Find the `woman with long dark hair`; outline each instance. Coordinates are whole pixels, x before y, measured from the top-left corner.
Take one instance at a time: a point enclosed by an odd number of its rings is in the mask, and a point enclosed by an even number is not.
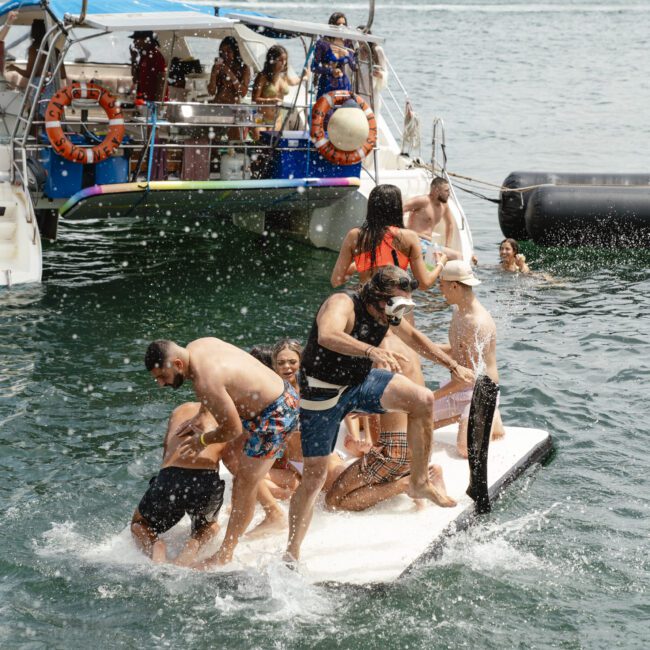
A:
[[[524,274],[530,273],[530,269],[526,263],[526,259],[524,255],[519,252],[519,246],[517,240],[510,238],[506,238],[500,243],[499,254],[501,262],[500,265],[504,271],[513,272],[520,272]]]
[[[227,35],[221,42],[219,48],[219,55],[212,68],[208,88],[208,92],[215,97],[213,99],[214,103],[231,104],[240,103],[241,98],[247,94],[250,81],[250,67],[244,63],[240,51],[239,46],[235,38]]]
[[[356,71],[357,67],[356,57],[352,41],[335,37],[325,37],[318,40],[315,47],[311,68],[315,75],[314,82],[317,87],[317,98],[328,92],[335,90],[351,90],[351,83],[346,69]],[[344,13],[336,12],[329,17],[328,24],[341,27],[347,27],[347,19]]]
[[[419,239],[416,233],[405,228],[403,220],[402,197],[400,189],[392,184],[377,185],[371,192],[368,199],[366,220],[360,228],[354,228],[349,231],[344,240],[336,263],[331,276],[331,285],[337,287],[344,283],[355,271],[359,273],[361,283],[365,283],[380,266],[394,265],[406,270],[409,266],[420,287],[425,289],[431,287],[437,279],[446,261],[446,257],[443,253],[438,257],[436,265],[432,270],[425,265],[422,255]]]
[[[279,45],[273,45],[268,50],[263,68],[260,73],[256,76],[252,93],[252,103],[264,106],[261,110],[264,124],[268,125],[273,124],[275,129],[279,129],[282,124],[282,113],[278,107],[282,104],[284,98],[290,91],[289,87],[298,85],[301,79],[288,74],[288,54],[286,49]]]

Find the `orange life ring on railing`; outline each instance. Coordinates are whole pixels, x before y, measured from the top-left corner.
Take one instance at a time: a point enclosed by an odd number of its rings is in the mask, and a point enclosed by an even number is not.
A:
[[[312,119],[310,135],[315,146],[320,155],[330,162],[340,165],[351,165],[359,163],[375,148],[377,140],[377,125],[375,116],[371,108],[360,96],[348,91],[331,91],[321,96],[314,105],[312,111]],[[339,149],[327,138],[324,128],[324,121],[327,114],[335,107],[351,99],[356,102],[366,116],[369,124],[369,134],[362,146],[353,151],[346,151]]]
[[[67,160],[76,163],[98,163],[110,157],[121,143],[124,136],[124,121],[118,101],[108,90],[92,82],[73,82],[58,91],[50,100],[47,107],[45,117],[45,126],[48,138],[55,152]],[[73,144],[64,132],[61,123],[64,113],[64,109],[72,103],[73,99],[85,99],[97,101],[109,117],[109,131],[102,142],[92,147],[84,147]]]

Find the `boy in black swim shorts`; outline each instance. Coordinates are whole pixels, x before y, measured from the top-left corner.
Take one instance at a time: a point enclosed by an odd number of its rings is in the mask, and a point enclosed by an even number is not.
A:
[[[164,456],[161,471],[150,480],[149,487],[135,510],[131,524],[131,531],[137,546],[157,562],[167,562],[166,543],[159,537],[182,520],[187,513],[191,520],[191,537],[173,562],[177,564],[188,565],[194,561],[201,548],[215,537],[219,530],[217,516],[223,503],[225,482],[219,478],[218,466],[225,444],[212,444],[191,458],[181,458],[177,448],[183,439],[175,435],[181,425],[199,412],[200,403],[186,403],[175,409],[169,420],[164,446]],[[214,418],[206,412],[204,425],[206,432],[215,426]]]

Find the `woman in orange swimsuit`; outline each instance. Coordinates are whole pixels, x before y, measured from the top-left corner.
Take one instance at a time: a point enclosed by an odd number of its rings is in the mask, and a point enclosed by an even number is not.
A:
[[[400,189],[393,185],[385,184],[376,186],[369,195],[366,220],[360,228],[353,228],[347,234],[344,240],[336,263],[331,275],[331,283],[334,288],[342,285],[356,271],[362,284],[369,280],[375,270],[383,266],[394,265],[404,269],[410,266],[412,274],[418,281],[421,288],[426,289],[431,287],[436,281],[446,261],[444,254],[439,257],[435,268],[431,270],[424,264],[418,234],[405,228],[403,223],[402,198]]]

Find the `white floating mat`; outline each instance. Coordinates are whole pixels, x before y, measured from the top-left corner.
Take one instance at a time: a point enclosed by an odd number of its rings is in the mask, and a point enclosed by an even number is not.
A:
[[[419,512],[410,498],[401,495],[363,512],[328,512],[323,509],[321,499],[316,508],[311,526],[303,544],[299,571],[311,583],[333,582],[356,584],[383,583],[394,581],[434,546],[443,542],[446,535],[454,530],[466,527],[474,510],[473,503],[465,494],[469,477],[468,461],[457,456],[455,449],[457,424],[435,431],[432,461],[442,466],[448,493],[459,502],[455,508],[442,508],[429,503]],[[529,466],[544,459],[551,450],[551,437],[546,431],[526,428],[506,427],[506,438],[490,442],[488,474],[491,497]],[[262,555],[282,553],[286,545],[286,533],[255,540],[242,539],[235,553],[236,563],[248,566],[258,566]]]

